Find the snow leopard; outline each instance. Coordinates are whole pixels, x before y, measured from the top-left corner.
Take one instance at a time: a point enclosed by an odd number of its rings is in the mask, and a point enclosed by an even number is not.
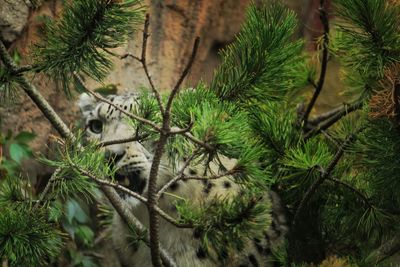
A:
[[[281,243],[288,231],[284,208],[278,195],[274,191],[266,192],[262,200],[271,206],[271,225],[256,237],[248,239],[243,250],[231,252],[228,258],[221,261],[212,256],[212,253],[206,253],[202,247],[200,237],[193,229],[185,229],[179,228],[160,218],[160,244],[176,262],[177,266],[189,267],[194,266],[202,267],[229,266],[274,266],[271,257],[271,249]],[[126,116],[120,111],[134,112],[141,100],[138,93],[129,93],[121,95],[108,95],[106,99],[121,109],[118,109],[108,103],[97,101],[91,94],[83,93],[79,99],[78,104],[82,114],[85,127],[85,135],[87,140],[96,140],[102,142],[133,137],[135,130],[129,123]],[[125,143],[111,145],[104,147],[104,153],[109,157],[114,158],[113,163],[117,169],[116,179],[120,185],[147,197],[148,179],[153,156],[154,145],[139,141],[133,141]],[[159,207],[176,217],[177,211],[173,201],[175,197],[187,199],[194,203],[204,203],[216,197],[235,197],[240,192],[240,187],[231,176],[206,182],[197,180],[181,180],[172,185],[161,197],[159,201]],[[151,261],[150,249],[143,243],[138,246],[132,245],[131,232],[119,215],[115,211],[112,224],[109,228],[112,248],[106,252],[105,256],[109,261],[102,266],[111,266],[110,258],[113,266],[128,266],[141,267],[152,266]],[[130,196],[121,194],[122,198],[129,206],[134,216],[140,220],[142,224],[148,227],[149,223],[147,206]],[[172,179],[177,168],[171,164],[168,159],[164,158],[160,167],[158,182],[160,187]],[[184,171],[187,176],[203,173],[202,166],[192,166]],[[234,160],[225,158],[223,163],[228,167],[234,164]],[[112,253],[116,254],[115,258]]]

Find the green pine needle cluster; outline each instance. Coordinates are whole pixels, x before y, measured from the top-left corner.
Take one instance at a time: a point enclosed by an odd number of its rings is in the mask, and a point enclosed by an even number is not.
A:
[[[180,215],[180,221],[194,225],[195,233],[201,238],[203,251],[212,256],[216,256],[219,262],[222,262],[234,253],[239,253],[252,238],[259,237],[262,232],[271,222],[269,201],[262,202],[263,195],[262,191],[256,192],[247,191],[242,193],[235,197],[224,197],[226,198],[216,197],[212,201],[205,203],[201,203],[200,207],[186,201],[181,201],[177,203],[177,208]]]
[[[389,1],[373,0],[339,0],[335,2],[335,10],[340,19],[339,22],[339,30],[337,43],[340,53],[341,60],[348,69],[348,78],[355,86],[359,86],[362,91],[366,90],[371,93],[377,81],[382,78],[385,70],[392,63],[397,62],[400,54],[400,43],[399,26],[400,6],[397,4],[390,4]]]
[[[305,82],[306,77],[298,74],[304,71],[304,62],[301,56],[302,46],[302,41],[292,41],[293,35],[297,26],[296,14],[285,7],[277,1],[264,1],[259,7],[254,4],[250,6],[247,12],[247,19],[240,32],[233,43],[227,46],[221,53],[222,59],[222,63],[216,71],[210,88],[222,99],[246,102],[253,100],[275,100],[280,99],[293,89]]]
[[[9,206],[0,208],[1,215],[0,218],[0,257],[8,261],[11,266],[35,266],[48,264],[52,260],[58,255],[63,244],[61,233],[54,224],[48,221],[45,214],[40,210],[31,210],[33,208]]]
[[[68,142],[59,149],[59,160],[40,159],[49,166],[62,169],[57,177],[53,182],[52,189],[53,187],[52,193],[55,198],[61,197],[65,199],[65,198],[79,194],[88,200],[96,196],[97,190],[97,184],[81,171],[85,171],[99,179],[107,179],[114,176],[116,169],[108,164],[104,154],[99,148],[99,143],[91,142],[86,145],[84,149],[80,145],[82,139],[78,137],[78,140],[73,142]]]
[[[272,165],[277,161],[284,156],[286,150],[296,147],[300,140],[299,130],[295,127],[296,117],[295,111],[287,104],[283,101],[278,101],[274,102],[267,102],[262,106],[250,107],[251,122],[253,131],[259,136],[263,144],[267,148],[266,153],[263,157],[263,161],[265,161]],[[289,111],[287,112],[282,112],[282,109]]]
[[[357,169],[364,175],[363,180],[368,181],[368,185],[373,191],[374,195],[379,199],[379,203],[393,212],[400,204],[400,198],[398,192],[398,188],[400,188],[400,160],[399,156],[400,146],[400,142],[399,138],[400,131],[399,127],[394,125],[389,119],[377,119],[370,121],[367,129],[362,132],[358,139],[358,142],[354,145],[354,149],[357,154],[361,156],[361,160],[357,163]]]
[[[128,36],[142,21],[144,11],[140,0],[126,0],[122,1],[104,0],[80,0],[76,1],[67,2],[61,19],[57,21],[49,21],[46,25],[46,36],[43,41],[37,44],[34,52],[35,66],[35,71],[43,71],[49,75],[52,79],[62,83],[64,88],[68,93],[69,83],[73,80],[72,76],[75,72],[84,74],[96,80],[101,81],[107,74],[112,66],[112,62],[108,56],[113,55],[112,49],[121,45],[127,40]]]
[[[63,244],[62,232],[58,229],[58,225],[53,222],[48,209],[44,208],[33,209],[33,203],[31,199],[27,197],[28,193],[22,184],[21,180],[14,177],[8,177],[0,183],[0,258],[7,261],[10,266],[35,266],[47,264],[56,258],[60,252]]]
[[[10,70],[1,66],[0,67],[0,105],[2,105],[7,106],[7,105],[15,102],[18,98],[18,79],[19,79],[18,75],[13,74]]]

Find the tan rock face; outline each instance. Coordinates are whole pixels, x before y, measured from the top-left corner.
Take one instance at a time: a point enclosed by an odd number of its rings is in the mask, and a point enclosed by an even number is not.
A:
[[[147,4],[150,15],[150,33],[147,56],[150,73],[157,87],[161,90],[169,90],[173,87],[186,64],[191,53],[194,40],[198,35],[201,41],[197,56],[187,81],[187,86],[193,85],[201,79],[207,82],[211,79],[214,69],[219,63],[218,50],[233,40],[245,17],[245,10],[251,0],[148,0]],[[49,135],[56,134],[47,121],[28,98],[23,97],[19,104],[10,109],[0,109],[2,120],[1,131],[9,129],[17,133],[22,130],[35,132],[38,136],[33,143],[33,150],[46,154],[51,154],[51,149],[48,149],[49,142]],[[29,48],[38,38],[36,32],[41,25],[38,15],[45,15],[55,17],[61,11],[61,0],[47,1],[38,9],[30,12],[28,17],[28,8],[22,1],[0,0],[0,11],[6,8],[3,2],[17,3],[15,8],[20,7],[20,13],[5,11],[10,18],[22,22],[14,29],[25,29],[19,39],[11,45],[10,50],[16,49],[24,55],[29,55]],[[104,83],[117,85],[120,92],[126,90],[135,90],[141,86],[150,87],[139,62],[130,58],[124,59],[114,58],[115,67]],[[32,81],[66,121],[68,125],[75,125],[79,114],[74,102],[69,102],[48,78],[43,75],[36,75]],[[119,48],[115,52],[121,55],[128,52],[139,56],[141,52],[142,38],[142,31],[137,31],[126,46]],[[29,164],[30,175],[44,171],[37,164]],[[293,7],[300,8],[301,4],[312,0],[287,0]],[[88,81],[88,85],[94,88],[99,85],[92,81]],[[36,169],[35,173],[30,171]],[[1,15],[0,20],[4,19]]]
[[[0,0],[0,33],[6,42],[13,42],[20,35],[28,20],[29,8],[25,1],[21,0]]]

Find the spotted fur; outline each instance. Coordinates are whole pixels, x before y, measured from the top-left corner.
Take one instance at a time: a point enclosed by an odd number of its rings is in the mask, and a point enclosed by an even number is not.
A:
[[[152,161],[152,147],[138,142],[112,145],[105,148],[106,155],[111,158],[118,169],[117,181],[122,185],[143,195],[147,194],[147,179]],[[263,238],[256,238],[249,240],[245,248],[241,251],[235,252],[226,262],[225,266],[273,266],[268,262],[271,254],[271,247],[280,242],[287,231],[286,221],[283,209],[278,196],[273,192],[269,192],[262,200],[272,204],[272,225],[262,233]],[[135,133],[131,126],[126,122],[125,117],[119,110],[105,103],[97,103],[93,98],[86,94],[82,94],[79,101],[79,106],[82,112],[86,127],[86,135],[88,139],[96,139],[102,141],[107,141],[132,137]],[[161,219],[160,224],[160,242],[176,261],[179,266],[198,266],[202,267],[221,266],[217,261],[206,254],[200,246],[200,235],[192,229],[180,229]],[[187,199],[196,204],[218,196],[229,196],[234,197],[239,191],[239,187],[230,176],[212,181],[183,180],[173,184],[169,189],[170,194],[164,194],[160,199],[160,207],[173,215],[177,212],[173,204],[174,200],[173,194]],[[143,244],[134,245],[129,237],[130,233],[125,224],[119,216],[115,213],[111,229],[112,245],[122,266],[151,266],[150,249]],[[137,94],[127,94],[119,96],[108,96],[108,100],[126,111],[135,112],[139,100]],[[148,225],[148,217],[147,208],[136,200],[129,197],[123,196],[135,215],[144,225]],[[163,185],[173,177],[172,166],[168,165],[168,160],[164,159],[158,179],[158,184]],[[203,171],[201,167],[187,168],[187,175],[202,175]],[[228,169],[234,165],[235,161],[231,159],[223,158],[223,164]],[[218,172],[217,166],[210,166],[213,171]],[[175,169],[180,167],[174,165]]]

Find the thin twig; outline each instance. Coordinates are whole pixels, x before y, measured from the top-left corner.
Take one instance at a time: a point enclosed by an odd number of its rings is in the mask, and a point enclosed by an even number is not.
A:
[[[326,75],[327,67],[329,52],[329,19],[325,7],[325,0],[320,0],[320,8],[319,6],[320,18],[324,29],[323,40],[324,38],[323,45],[323,52],[322,56],[320,76],[318,81],[313,95],[311,100],[308,105],[302,119],[304,125],[307,125],[308,119],[309,116],[323,87]]]
[[[313,118],[308,120],[308,127],[313,126],[315,126],[324,121],[328,119],[337,114],[337,113],[347,109],[348,104],[343,104],[343,105],[332,109]]]
[[[125,222],[128,225],[134,226],[137,229],[142,232],[147,232],[147,230],[141,223],[132,213],[130,209],[127,205],[119,196],[113,188],[103,185],[105,186],[101,186],[102,190],[117,212]],[[164,265],[168,267],[176,267],[177,265],[173,259],[164,248],[161,247],[159,250],[159,254]],[[151,247],[148,235],[146,235],[143,240],[147,246],[151,248]]]
[[[198,36],[195,40],[193,47],[191,56],[185,68],[177,82],[170,94],[166,107],[165,112],[169,112],[171,109],[172,103],[175,96],[179,91],[181,85],[183,81],[189,72],[193,64],[194,60],[196,56],[199,45],[200,39]]]
[[[156,197],[157,197],[158,200],[164,192],[173,184],[177,182],[183,178],[184,174],[184,172],[189,165],[197,155],[200,150],[198,148],[197,150],[193,152],[191,156],[186,160],[180,170],[176,176],[165,184],[157,193]]]
[[[48,180],[46,185],[44,189],[41,193],[39,197],[39,198],[35,204],[33,208],[33,210],[36,210],[39,206],[41,202],[43,202],[47,195],[53,182],[57,179],[57,177],[61,171],[60,167],[59,169],[58,167],[51,176],[49,180]]]
[[[368,198],[361,192],[356,188],[349,184],[338,179],[330,177],[328,180],[340,185],[341,185],[347,188],[353,192],[361,198],[365,204],[371,208],[374,206],[370,203],[370,202]]]
[[[66,124],[65,124],[52,107],[47,101],[34,86],[27,81],[25,77],[21,75],[18,81],[22,88],[52,125],[57,131],[64,139],[68,139],[75,140],[74,136]],[[8,68],[13,72],[18,72],[19,70],[18,66],[14,62],[8,53],[4,44],[0,39],[0,57],[6,67]]]
[[[83,175],[88,177],[95,181],[97,183],[104,186],[109,186],[128,195],[133,197],[141,202],[146,205],[149,202],[146,198],[139,194],[133,191],[132,191],[125,187],[107,180],[98,178],[90,172],[81,168],[75,164],[71,161],[69,161],[70,166],[72,167]],[[175,226],[181,228],[189,228],[193,226],[190,224],[181,224],[161,209],[160,207],[156,206],[155,209],[161,217]]]
[[[191,120],[187,127],[181,129],[177,127],[172,127],[170,133],[171,134],[183,134],[189,132],[190,132],[194,125],[194,122],[192,121]]]
[[[363,101],[360,100],[347,106],[342,110],[338,112],[333,116],[328,119],[305,134],[304,139],[307,140],[313,136],[314,136],[322,131],[326,130],[337,122],[342,118],[352,112],[361,109],[363,106]]]
[[[143,140],[148,137],[148,135],[144,135],[142,136],[136,136],[128,138],[123,139],[119,139],[107,141],[101,142],[98,145],[98,147],[103,147],[118,144],[122,144],[132,142],[139,141]]]
[[[355,138],[356,136],[355,134],[351,134],[341,146],[338,150],[329,164],[325,171],[321,171],[321,175],[320,176],[310,187],[304,195],[300,202],[300,203],[294,214],[293,221],[293,228],[294,230],[297,223],[297,221],[299,216],[308,202],[321,184],[327,179],[329,178],[333,170],[336,166],[342,157],[344,153],[344,151],[348,144],[352,142]]]
[[[206,149],[206,150],[211,152],[214,151],[215,148],[212,146],[198,139],[191,134],[187,132],[184,132],[183,134],[186,138],[190,140],[194,143],[201,146],[202,147]]]
[[[145,73],[150,85],[150,87],[158,103],[161,114],[164,114],[164,108],[162,102],[161,97],[153,82],[150,74],[148,69],[147,62],[146,53],[147,55],[147,43],[149,35],[149,30],[150,18],[149,14],[146,14],[143,33],[142,46],[141,58],[138,57],[130,53],[126,53],[119,58],[123,59],[129,56],[138,61],[141,63]]]
[[[382,244],[379,248],[375,250],[367,257],[367,261],[375,266],[386,259],[394,255],[400,251],[400,233],[397,232],[391,239]]]
[[[213,175],[209,176],[184,176],[183,179],[188,180],[215,180],[238,173],[238,170],[234,168],[232,168],[232,169],[223,173]]]
[[[156,208],[158,203],[157,194],[157,179],[162,156],[164,152],[166,143],[171,133],[170,120],[170,113],[173,101],[180,88],[181,83],[188,73],[193,62],[196,54],[199,42],[197,37],[193,49],[192,55],[187,65],[171,93],[164,111],[163,116],[162,128],[159,130],[160,136],[155,151],[153,161],[150,169],[148,191],[148,200],[149,222],[151,252],[152,263],[154,267],[161,267],[159,240],[159,220]],[[187,131],[184,135],[188,134]]]

